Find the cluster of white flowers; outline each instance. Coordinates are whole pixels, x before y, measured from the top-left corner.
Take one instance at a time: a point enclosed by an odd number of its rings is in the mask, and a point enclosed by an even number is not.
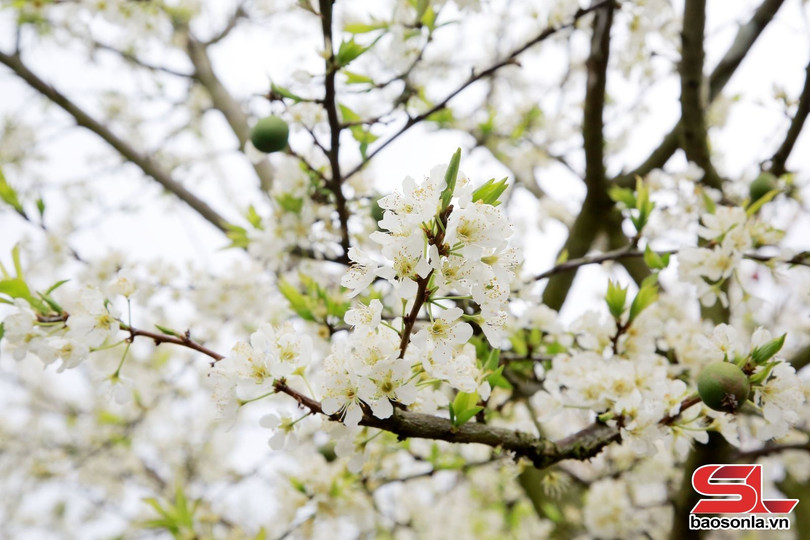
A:
[[[619,357],[606,358],[593,352],[581,352],[568,355],[560,355],[553,360],[553,368],[547,372],[544,387],[556,403],[564,407],[581,407],[621,419],[621,428],[624,442],[637,449],[640,454],[648,454],[653,448],[653,444],[664,436],[667,429],[658,423],[665,417],[679,413],[681,401],[688,395],[688,387],[684,381],[670,377],[667,360],[659,355],[651,354],[640,355],[631,360]],[[547,396],[539,395],[535,398],[548,407],[549,401]]]
[[[281,255],[294,246],[310,250],[319,240],[314,233],[314,223],[319,220],[330,221],[333,210],[315,203],[309,195],[310,180],[302,169],[298,160],[287,156],[274,156],[274,181],[268,193],[272,201],[273,213],[249,230],[248,237],[250,241],[248,245],[249,253],[268,267],[277,270],[285,259]]]
[[[443,294],[471,297],[481,308],[481,326],[490,342],[498,342],[498,329],[505,323],[505,308],[510,292],[510,283],[514,276],[513,270],[520,260],[517,250],[507,245],[513,229],[498,207],[474,200],[472,185],[467,177],[460,173],[454,189],[454,206],[446,211],[442,207],[441,195],[447,187],[445,179],[446,166],[439,166],[432,169],[429,177],[421,184],[409,177],[404,180],[403,191],[382,198],[378,204],[386,211],[378,226],[383,230],[372,233],[371,239],[380,245],[385,261],[380,263],[359,247],[351,248],[349,254],[353,264],[340,283],[351,290],[351,297],[364,291],[378,276],[388,280],[399,297],[409,302],[414,301],[420,280],[428,280],[428,285],[436,296]],[[458,325],[467,325],[458,321],[462,310],[448,310],[441,318],[441,332],[431,332],[430,349],[435,349],[436,343],[449,339],[457,332],[466,333],[462,328],[450,331]],[[434,305],[439,309],[446,309],[441,305]],[[449,215],[439,216],[443,211]]]
[[[289,323],[277,328],[264,322],[250,337],[250,342],[237,342],[227,357],[218,362],[211,374],[215,387],[215,397],[222,417],[233,417],[242,404],[258,399],[274,392],[274,383],[278,380],[295,375],[304,377],[312,359],[312,340],[307,334],[299,332]]]
[[[707,242],[704,247],[684,247],[678,253],[678,272],[681,279],[696,286],[699,299],[704,306],[712,306],[718,298],[724,307],[728,306],[727,294],[721,288],[722,283],[737,270],[745,252],[755,245],[770,244],[778,240],[779,232],[750,217],[742,207],[717,206],[713,213],[706,213],[701,216],[702,225],[698,230],[698,236]]]
[[[391,400],[410,406],[417,398],[413,381],[423,373],[429,379],[445,381],[458,390],[488,397],[490,389],[478,364],[475,348],[468,343],[473,334],[472,320],[477,323],[491,343],[499,344],[506,317],[506,306],[519,257],[515,249],[507,246],[512,229],[500,209],[479,199],[475,201],[471,181],[461,173],[452,189],[453,198],[445,197],[447,165],[432,168],[429,178],[420,184],[407,176],[401,192],[384,197],[379,202],[385,213],[371,239],[380,245],[384,261],[379,262],[359,247],[350,248],[349,254],[353,264],[340,282],[355,296],[366,290],[376,278],[383,278],[392,285],[395,305],[400,298],[408,313],[416,303],[425,302],[428,321],[412,336],[403,334],[411,331],[402,318],[396,319],[393,325],[380,326],[382,305],[377,299],[348,311],[344,319],[356,329],[346,342],[336,344],[326,363],[329,375],[324,384],[324,409],[328,414],[342,413],[347,424],[355,426],[361,417],[360,402],[366,402],[376,417],[385,418],[392,414]],[[468,314],[460,307],[451,303],[455,300],[472,300],[480,309],[480,313]]]
[[[17,299],[15,303],[17,310],[3,320],[4,338],[15,360],[22,360],[29,354],[38,357],[44,364],[49,365],[60,359],[59,371],[76,367],[89,356],[91,351],[116,338],[120,328],[118,311],[107,302],[99,290],[92,288],[85,288],[80,291],[70,309],[66,321],[60,315],[51,320],[39,316],[29,303],[23,299]]]

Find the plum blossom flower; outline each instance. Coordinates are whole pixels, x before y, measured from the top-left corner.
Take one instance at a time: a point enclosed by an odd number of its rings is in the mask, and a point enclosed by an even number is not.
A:
[[[456,306],[443,311],[431,322],[413,336],[412,343],[422,349],[430,349],[435,360],[439,362],[446,362],[450,360],[453,354],[453,350],[456,346],[465,344],[472,336],[473,332],[472,327],[467,323],[459,320],[464,312]]]
[[[410,380],[411,371],[410,366],[399,359],[391,359],[375,364],[369,376],[376,386],[375,400],[370,405],[375,416],[379,418],[389,418],[393,413],[392,400],[409,406],[416,400],[417,392],[415,381]]]
[[[373,281],[380,266],[363,250],[355,245],[349,248],[348,254],[351,264],[347,272],[341,279],[341,285],[351,290],[348,295],[350,298],[355,296],[367,288]]]
[[[345,426],[352,427],[358,426],[363,414],[360,402],[371,403],[374,399],[376,389],[374,384],[367,378],[350,371],[344,371],[340,373],[329,373],[324,382],[324,398],[322,402],[322,410],[328,415],[340,415]]]
[[[294,446],[297,442],[297,437],[295,430],[296,420],[289,416],[281,416],[275,413],[271,413],[262,417],[259,421],[260,426],[272,430],[273,433],[268,440],[268,444],[272,450],[279,450]]]
[[[89,348],[95,348],[101,346],[106,340],[115,338],[120,328],[118,320],[120,315],[112,306],[107,303],[99,290],[86,287],[79,295],[78,304],[72,311],[66,322],[68,337],[80,341]]]
[[[782,437],[787,434],[791,426],[797,423],[800,419],[799,411],[805,400],[801,379],[797,376],[793,367],[786,362],[779,362],[774,368],[764,385],[756,390],[754,400],[762,409],[765,425],[756,431],[757,439],[764,440]]]
[[[372,299],[368,306],[359,304],[354,308],[347,311],[344,317],[344,321],[351,326],[359,333],[368,333],[373,331],[381,324],[381,315],[383,307],[379,299]]]

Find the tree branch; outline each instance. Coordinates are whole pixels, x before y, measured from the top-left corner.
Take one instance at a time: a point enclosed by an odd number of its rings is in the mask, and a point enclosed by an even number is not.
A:
[[[64,95],[27,68],[18,54],[10,55],[0,52],[0,63],[4,64],[31,87],[73,117],[77,124],[95,133],[123,157],[137,166],[146,174],[187,204],[205,219],[222,231],[226,231],[227,222],[221,215],[178,182],[164,169],[151,158],[143,154],[126,142]]]
[[[732,459],[737,462],[743,462],[750,463],[760,458],[785,451],[796,450],[802,450],[810,452],[810,442],[804,442],[806,443],[782,444],[767,444],[761,448],[748,451],[738,451],[734,453]]]
[[[549,26],[523,45],[515,49],[506,57],[480,72],[474,72],[457,88],[451,92],[435,105],[417,116],[409,117],[405,125],[370,152],[364,160],[345,175],[348,178],[360,171],[371,159],[415,125],[423,121],[435,113],[446,108],[449,102],[468,87],[478,81],[491,76],[500,69],[508,65],[515,65],[517,57],[531,47],[547,39],[560,31],[574,27],[579,19],[592,12],[608,7],[612,10],[616,0],[600,0],[587,8],[579,9],[568,23],[558,26]]]
[[[630,244],[604,253],[568,260],[553,267],[535,276],[535,280],[545,279],[561,273],[587,265],[594,264],[599,264],[610,261],[618,261],[635,258],[640,258],[644,257],[644,252],[634,249]],[[764,255],[759,253],[752,252],[742,255],[746,259],[764,263],[779,262],[787,265],[810,266],[810,253],[802,252],[787,260],[782,260],[777,257]],[[665,250],[655,252],[659,255],[677,255],[678,250]]]
[[[116,54],[126,61],[130,63],[151,71],[164,73],[178,77],[187,79],[192,77],[192,74],[179,71],[163,66],[147,62],[141,59],[134,54],[94,40],[91,46],[95,49],[110,52]]]
[[[207,45],[196,40],[187,29],[184,28],[187,54],[194,68],[193,78],[205,88],[211,98],[214,108],[222,114],[239,142],[239,149],[243,152],[250,138],[250,129],[248,123],[248,119],[241,106],[232,96],[221,82],[214,71],[207,49]],[[272,165],[265,159],[257,163],[252,164],[254,171],[259,179],[261,188],[265,191],[269,191],[273,181],[273,172]]]
[[[376,428],[396,434],[400,439],[411,438],[420,438],[445,441],[455,443],[478,443],[512,452],[515,456],[528,458],[537,468],[542,469],[566,459],[584,460],[596,455],[607,445],[621,438],[619,428],[596,422],[567,437],[555,442],[523,432],[476,422],[469,422],[457,427],[448,419],[432,415],[412,412],[395,408],[391,417],[382,419],[375,416],[365,407],[360,425]],[[139,330],[122,323],[121,329],[130,333],[130,340],[140,336],[152,339],[156,344],[171,343],[198,351],[212,358],[215,363],[226,357],[191,340],[188,330],[182,337]],[[288,386],[285,379],[279,379],[274,382],[274,391],[290,396],[313,414],[323,415],[332,421],[341,422],[340,414],[326,415],[320,402]],[[658,423],[669,426],[686,409],[701,402],[699,398],[691,396],[683,400],[678,414],[662,418]]]
[[[240,19],[241,19],[247,15],[244,9],[244,0],[239,3],[222,30],[212,37],[203,43],[206,47],[217,43],[229,35],[237,25]]]
[[[603,216],[611,211],[613,204],[607,194],[604,159],[604,124],[603,115],[610,42],[610,33],[613,17],[614,4],[609,4],[606,9],[599,11],[594,18],[590,53],[586,62],[587,76],[582,126],[586,167],[585,182],[588,191],[582,207],[558,256],[564,253],[568,256],[576,258],[585,255],[592,244],[601,226],[599,216]],[[575,271],[554,276],[548,283],[543,292],[542,302],[553,309],[560,310],[575,277]],[[592,8],[600,4],[594,3]]]
[[[175,336],[147,331],[134,328],[121,322],[121,329],[130,334],[129,340],[131,341],[136,337],[146,337],[154,341],[156,345],[163,343],[169,343],[185,347],[202,353],[212,358],[214,363],[221,360],[226,357],[192,340],[190,336],[190,332],[186,331],[183,336]]]
[[[713,102],[721,92],[764,29],[771,21],[785,0],[764,0],[756,10],[749,21],[739,29],[732,44],[710,75],[708,83],[708,103]],[[621,174],[614,179],[615,183],[623,187],[634,187],[636,175],[643,177],[653,170],[662,168],[678,148],[679,129],[681,125],[679,121],[664,138],[660,144],[643,163],[628,173]]]
[[[327,154],[332,172],[331,180],[327,185],[334,195],[341,231],[341,244],[344,254],[347,254],[350,246],[350,240],[348,226],[349,215],[345,197],[342,190],[343,180],[339,159],[341,127],[337,109],[337,101],[335,80],[338,69],[335,58],[332,30],[332,16],[333,0],[319,0],[323,36],[324,48],[328,55],[326,61],[324,106],[326,110],[330,129],[330,147]]]
[[[681,83],[681,131],[682,146],[688,159],[694,162],[704,170],[703,182],[717,189],[721,189],[721,180],[711,161],[702,95],[704,82],[703,69],[704,62],[705,0],[685,0],[681,38],[682,42],[682,56],[679,68]]]
[[[597,12],[593,20],[590,55],[586,61],[587,75],[582,127],[585,159],[585,182],[589,193],[594,192],[594,195],[600,195],[607,199],[605,184],[604,145],[604,126],[603,113],[605,101],[605,94],[610,47],[610,32],[612,24],[614,7],[610,3],[606,8]]]
[[[791,121],[787,134],[783,142],[770,161],[770,172],[776,176],[780,176],[786,172],[785,164],[792,151],[804,125],[805,121],[810,113],[810,62],[805,69],[806,74],[804,86],[799,98],[797,110]]]

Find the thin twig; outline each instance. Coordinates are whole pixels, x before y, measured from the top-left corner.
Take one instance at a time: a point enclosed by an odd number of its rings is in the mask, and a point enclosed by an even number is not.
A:
[[[805,121],[810,113],[810,62],[805,69],[805,81],[803,89],[800,95],[796,112],[792,119],[785,138],[779,148],[771,159],[770,168],[770,172],[776,176],[780,176],[786,172],[785,164],[792,151],[804,125]]]
[[[681,129],[682,145],[688,159],[694,162],[704,170],[703,182],[708,185],[717,189],[721,189],[721,180],[711,161],[702,94],[704,82],[703,70],[704,60],[704,40],[706,0],[686,0],[684,7],[683,24],[681,36],[682,46],[682,57],[679,67],[681,82]]]
[[[512,51],[508,56],[479,72],[474,72],[458,87],[429,109],[416,116],[409,117],[404,126],[385,140],[371,152],[355,167],[346,173],[345,177],[349,178],[365,167],[367,163],[381,151],[396,140],[411,128],[423,121],[435,113],[444,109],[452,99],[474,83],[480,80],[491,76],[506,65],[517,65],[517,57],[533,46],[547,39],[553,35],[563,30],[574,27],[579,19],[590,13],[605,7],[615,5],[615,0],[602,0],[587,8],[580,8],[568,23],[558,26],[550,26],[546,28],[532,39]]]
[[[341,244],[344,254],[348,253],[350,245],[350,239],[348,227],[349,214],[342,188],[344,178],[341,172],[339,156],[340,148],[340,137],[342,129],[337,110],[337,100],[335,79],[339,68],[336,64],[332,31],[332,0],[319,0],[322,27],[324,48],[328,55],[325,60],[326,66],[324,103],[330,128],[330,147],[327,155],[331,166],[332,176],[327,186],[334,195],[341,233]]]
[[[771,21],[785,0],[764,0],[756,10],[749,21],[740,27],[732,44],[710,75],[708,83],[708,97],[707,104],[713,102],[719,95],[762,32]],[[621,174],[614,178],[614,183],[624,187],[633,187],[636,175],[643,177],[653,170],[663,167],[679,147],[680,120],[668,133],[642,164],[627,173]]]
[[[10,55],[0,52],[0,62],[8,67],[31,87],[73,117],[77,124],[95,133],[125,158],[140,168],[142,172],[153,179],[184,202],[206,220],[222,231],[227,231],[227,221],[211,207],[187,189],[150,157],[140,152],[128,143],[116,135],[106,126],[97,120],[62,93],[44,81],[26,66],[19,55]]]

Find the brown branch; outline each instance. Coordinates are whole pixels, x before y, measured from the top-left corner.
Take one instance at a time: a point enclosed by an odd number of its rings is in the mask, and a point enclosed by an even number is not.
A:
[[[587,74],[582,126],[583,142],[585,158],[585,182],[589,193],[607,198],[605,186],[604,145],[604,125],[603,114],[605,102],[605,94],[610,47],[610,34],[613,18],[614,6],[610,3],[606,8],[597,12],[593,20],[593,29],[591,39],[591,50],[586,62]]]
[[[760,458],[785,451],[796,450],[802,450],[810,452],[810,442],[804,442],[806,443],[784,444],[767,444],[761,448],[749,451],[739,451],[734,454],[732,460],[739,462],[743,462],[750,463]]]
[[[153,72],[160,72],[187,79],[192,77],[192,74],[172,69],[165,66],[150,63],[143,60],[134,54],[94,40],[91,46],[95,49],[110,52],[116,54],[126,61],[130,63]]]
[[[417,116],[409,117],[404,126],[380,144],[359,164],[346,174],[346,178],[350,177],[364,168],[367,163],[381,151],[401,136],[411,128],[435,113],[444,109],[451,100],[475,82],[491,76],[506,65],[517,65],[516,60],[518,56],[533,46],[547,39],[560,31],[574,27],[581,18],[590,13],[606,7],[614,8],[615,0],[601,0],[588,7],[579,9],[568,23],[558,26],[549,26],[542,31],[533,38],[511,52],[508,56],[479,72],[474,72],[457,88],[447,95],[435,105]]]
[[[605,253],[568,260],[555,266],[536,276],[534,280],[541,280],[583,266],[643,257],[645,252],[634,249],[630,245],[610,251]],[[752,252],[743,254],[745,259],[766,263],[777,262],[784,264],[810,267],[810,253],[802,252],[787,260],[781,260],[777,257]],[[655,252],[660,256],[665,255],[677,255],[678,250],[664,250]]]
[[[190,332],[187,330],[183,336],[170,335],[138,329],[125,324],[121,322],[121,329],[129,333],[131,342],[136,337],[146,337],[154,341],[156,345],[163,343],[168,343],[177,345],[197,351],[210,357],[215,362],[222,360],[226,357],[194,341],[190,337]]]
[[[708,83],[708,103],[713,102],[721,92],[764,29],[771,21],[785,0],[764,0],[756,10],[749,21],[739,29],[732,44],[710,75]],[[680,120],[664,138],[660,144],[643,163],[628,173],[621,174],[615,178],[614,182],[623,187],[634,187],[636,175],[643,177],[653,170],[663,167],[679,147]]]
[[[590,53],[586,62],[587,74],[582,126],[583,142],[585,157],[585,183],[588,191],[581,210],[570,230],[569,235],[559,254],[565,253],[575,258],[583,256],[591,246],[601,226],[601,219],[596,217],[610,214],[613,204],[607,194],[606,186],[604,156],[604,123],[603,116],[610,44],[610,30],[612,25],[614,5],[610,4],[594,16]],[[575,271],[556,276],[549,281],[543,293],[543,302],[553,309],[560,309],[573,282]],[[598,6],[595,2],[591,7]]]
[[[586,196],[579,214],[570,228],[568,237],[563,247],[560,251],[575,260],[585,255],[590,248],[600,228],[600,222],[604,209],[594,196]],[[552,309],[559,310],[562,306],[577,272],[566,272],[561,270],[558,274],[550,279],[543,291],[542,302]]]
[[[544,468],[566,459],[587,459],[596,455],[608,444],[618,439],[620,433],[616,429],[600,424],[594,424],[578,432],[555,443],[546,439],[536,437],[528,433],[472,422],[456,427],[447,419],[431,415],[406,411],[395,408],[392,416],[381,420],[366,412],[359,424],[369,427],[373,427],[396,434],[402,439],[411,438],[420,438],[445,441],[453,443],[478,443],[512,452],[518,457],[527,457],[538,468]],[[321,404],[291,388],[282,380],[275,383],[276,391],[290,396],[302,406],[317,414],[323,414]],[[332,421],[339,421],[339,415],[328,416]]]
[[[73,117],[77,124],[95,133],[123,157],[140,168],[142,172],[153,179],[184,202],[201,216],[222,231],[227,231],[227,222],[221,215],[178,182],[164,169],[150,157],[140,152],[128,143],[116,135],[106,126],[101,123],[63,94],[47,83],[28,68],[17,54],[10,55],[0,52],[0,63],[4,64],[31,87]]]
[[[194,67],[193,78],[207,90],[214,108],[222,114],[239,142],[239,150],[244,151],[250,137],[250,130],[247,116],[240,105],[232,96],[222,83],[214,71],[207,49],[207,45],[196,40],[187,29],[183,29],[186,40],[186,51],[189,59]],[[264,191],[269,191],[273,181],[273,172],[272,165],[265,159],[257,163],[252,164],[254,170]]]
[[[247,14],[244,10],[244,0],[239,3],[222,30],[212,37],[204,42],[205,46],[213,45],[219,42],[228,36],[236,27],[241,19],[247,16]]]
[[[685,0],[681,38],[682,44],[682,56],[679,68],[681,83],[681,131],[681,143],[688,159],[694,162],[704,170],[702,182],[717,189],[721,189],[721,180],[711,161],[702,94],[704,83],[703,67],[705,54],[704,49],[705,14],[706,0]]]
[[[411,310],[405,318],[403,322],[403,329],[401,335],[399,358],[404,358],[410,339],[419,311],[427,298],[427,285],[433,273],[432,269],[425,278],[419,277],[417,281],[417,290],[413,305]]]
[[[341,126],[337,108],[336,86],[335,82],[338,69],[335,58],[332,29],[332,16],[333,0],[319,0],[321,22],[322,26],[324,48],[328,55],[325,61],[326,63],[324,104],[330,128],[330,147],[327,154],[332,172],[332,177],[327,186],[334,195],[341,231],[341,244],[344,254],[347,254],[350,246],[350,239],[348,227],[349,214],[345,197],[342,190],[343,180],[339,159]]]
[[[788,131],[784,140],[770,161],[770,172],[776,176],[780,176],[786,172],[785,164],[792,151],[804,125],[805,121],[810,113],[810,62],[805,69],[805,83],[799,98],[798,106],[796,112],[791,121]]]
[[[535,467],[542,469],[566,459],[584,460],[596,455],[607,445],[620,439],[620,429],[596,422],[576,433],[555,442],[523,432],[475,422],[470,422],[457,427],[448,419],[426,414],[412,412],[395,408],[392,416],[384,419],[377,418],[364,407],[361,425],[376,428],[396,434],[400,439],[411,438],[420,438],[445,441],[455,443],[478,443],[512,452],[518,457],[525,457],[531,460]],[[163,334],[137,329],[122,323],[122,329],[130,333],[130,339],[137,337],[147,337],[157,343],[171,343],[200,352],[212,358],[216,362],[226,357],[192,340],[188,331],[182,336]],[[320,402],[289,387],[284,379],[274,381],[274,391],[290,396],[311,413],[324,415],[332,421],[341,422],[340,414],[326,415]],[[686,409],[700,402],[699,398],[689,397],[682,402],[678,415],[664,417],[659,423],[669,425]]]

